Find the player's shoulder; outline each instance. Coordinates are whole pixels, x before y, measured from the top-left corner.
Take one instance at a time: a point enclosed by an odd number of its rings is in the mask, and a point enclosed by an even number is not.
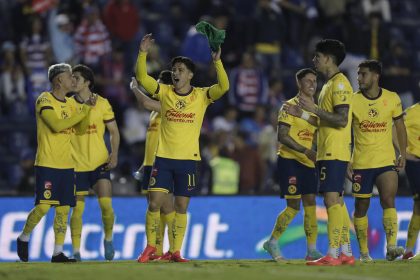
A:
[[[342,90],[350,88],[352,88],[350,83],[348,79],[343,73],[339,72],[340,73],[335,74],[330,80],[334,86],[335,86],[339,89]],[[352,91],[353,93],[353,90]]]
[[[39,106],[53,106],[54,102],[54,98],[52,94],[49,92],[42,92],[38,97],[36,101],[36,105]]]
[[[418,102],[409,107],[405,110],[406,113],[413,112],[413,113],[416,112],[420,112],[420,102]]]
[[[399,97],[398,93],[384,88],[381,88],[382,94],[382,96],[387,97],[395,97],[393,98],[397,97],[399,98]]]

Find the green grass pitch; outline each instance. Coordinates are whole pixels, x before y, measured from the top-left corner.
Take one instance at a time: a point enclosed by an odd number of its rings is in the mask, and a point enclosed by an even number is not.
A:
[[[46,279],[73,280],[91,279],[96,280],[122,280],[126,279],[139,280],[187,280],[191,279],[204,280],[210,279],[225,280],[268,279],[283,280],[294,279],[292,280],[308,279],[315,280],[319,279],[344,280],[375,280],[400,279],[405,280],[420,279],[420,262],[408,261],[399,261],[391,262],[383,261],[367,264],[358,263],[354,266],[324,267],[313,267],[306,266],[304,260],[293,260],[281,263],[265,260],[225,260],[221,261],[193,261],[189,263],[154,263],[140,264],[134,261],[96,262],[87,262],[64,264],[54,264],[45,262],[13,263],[0,263],[0,280],[42,280]]]

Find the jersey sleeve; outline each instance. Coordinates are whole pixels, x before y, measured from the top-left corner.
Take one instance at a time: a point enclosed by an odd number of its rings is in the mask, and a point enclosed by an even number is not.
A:
[[[50,96],[44,93],[38,97],[38,98],[35,105],[35,109],[37,113],[42,114],[42,111],[47,109],[54,110]]]
[[[291,127],[294,121],[294,117],[286,112],[287,111],[283,110],[283,106],[279,111],[278,118],[278,124],[280,124],[285,125]]]
[[[332,99],[333,107],[346,107],[350,106],[353,94],[353,91],[351,85],[346,81],[340,80],[336,80],[332,85]]]
[[[103,111],[104,109],[103,115],[103,119],[104,123],[106,123],[111,122],[115,120],[115,116],[112,108],[109,102],[105,99],[104,105]]]
[[[158,84],[158,86],[155,92],[154,93],[150,93],[150,97],[155,100],[158,101],[160,101],[163,95],[165,95],[168,91],[170,87],[169,85],[163,84]]]
[[[395,106],[393,111],[392,116],[394,120],[401,118],[403,115],[402,105],[400,97],[396,94],[394,94],[394,102]]]

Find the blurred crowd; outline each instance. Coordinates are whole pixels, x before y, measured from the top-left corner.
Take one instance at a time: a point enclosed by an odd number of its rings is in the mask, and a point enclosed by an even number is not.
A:
[[[192,58],[198,67],[192,83],[196,86],[209,86],[216,81],[207,39],[195,30],[194,25],[203,19],[220,29],[225,29],[227,36],[222,48],[222,60],[229,75],[230,92],[208,109],[200,139],[202,152],[201,177],[202,194],[276,194],[279,187],[276,181],[277,113],[283,102],[296,94],[294,73],[300,68],[311,67],[314,45],[320,38],[335,38],[345,43],[348,55],[340,68],[348,75],[354,89],[358,89],[356,68],[361,61],[370,58],[382,61],[385,70],[381,82],[384,87],[399,93],[405,107],[419,101],[420,63],[420,1],[413,0],[162,0],[0,0],[0,53],[0,194],[33,194],[34,182],[33,164],[36,148],[36,128],[34,114],[34,101],[40,93],[50,89],[46,71],[50,65],[58,62],[83,63],[95,70],[96,92],[107,98],[113,107],[122,137],[118,167],[112,173],[115,194],[132,195],[139,193],[138,183],[131,175],[143,162],[145,140],[150,112],[138,106],[129,88],[129,81],[133,75],[140,39],[145,33],[152,33],[157,42],[148,56],[148,72],[155,77],[162,69],[168,69],[171,56],[182,55]],[[408,194],[403,176],[400,191]]]

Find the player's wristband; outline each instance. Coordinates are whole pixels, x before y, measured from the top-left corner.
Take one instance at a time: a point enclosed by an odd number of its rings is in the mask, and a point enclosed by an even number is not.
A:
[[[301,118],[307,121],[309,120],[310,116],[310,114],[308,112],[304,111],[303,111],[301,115]]]

